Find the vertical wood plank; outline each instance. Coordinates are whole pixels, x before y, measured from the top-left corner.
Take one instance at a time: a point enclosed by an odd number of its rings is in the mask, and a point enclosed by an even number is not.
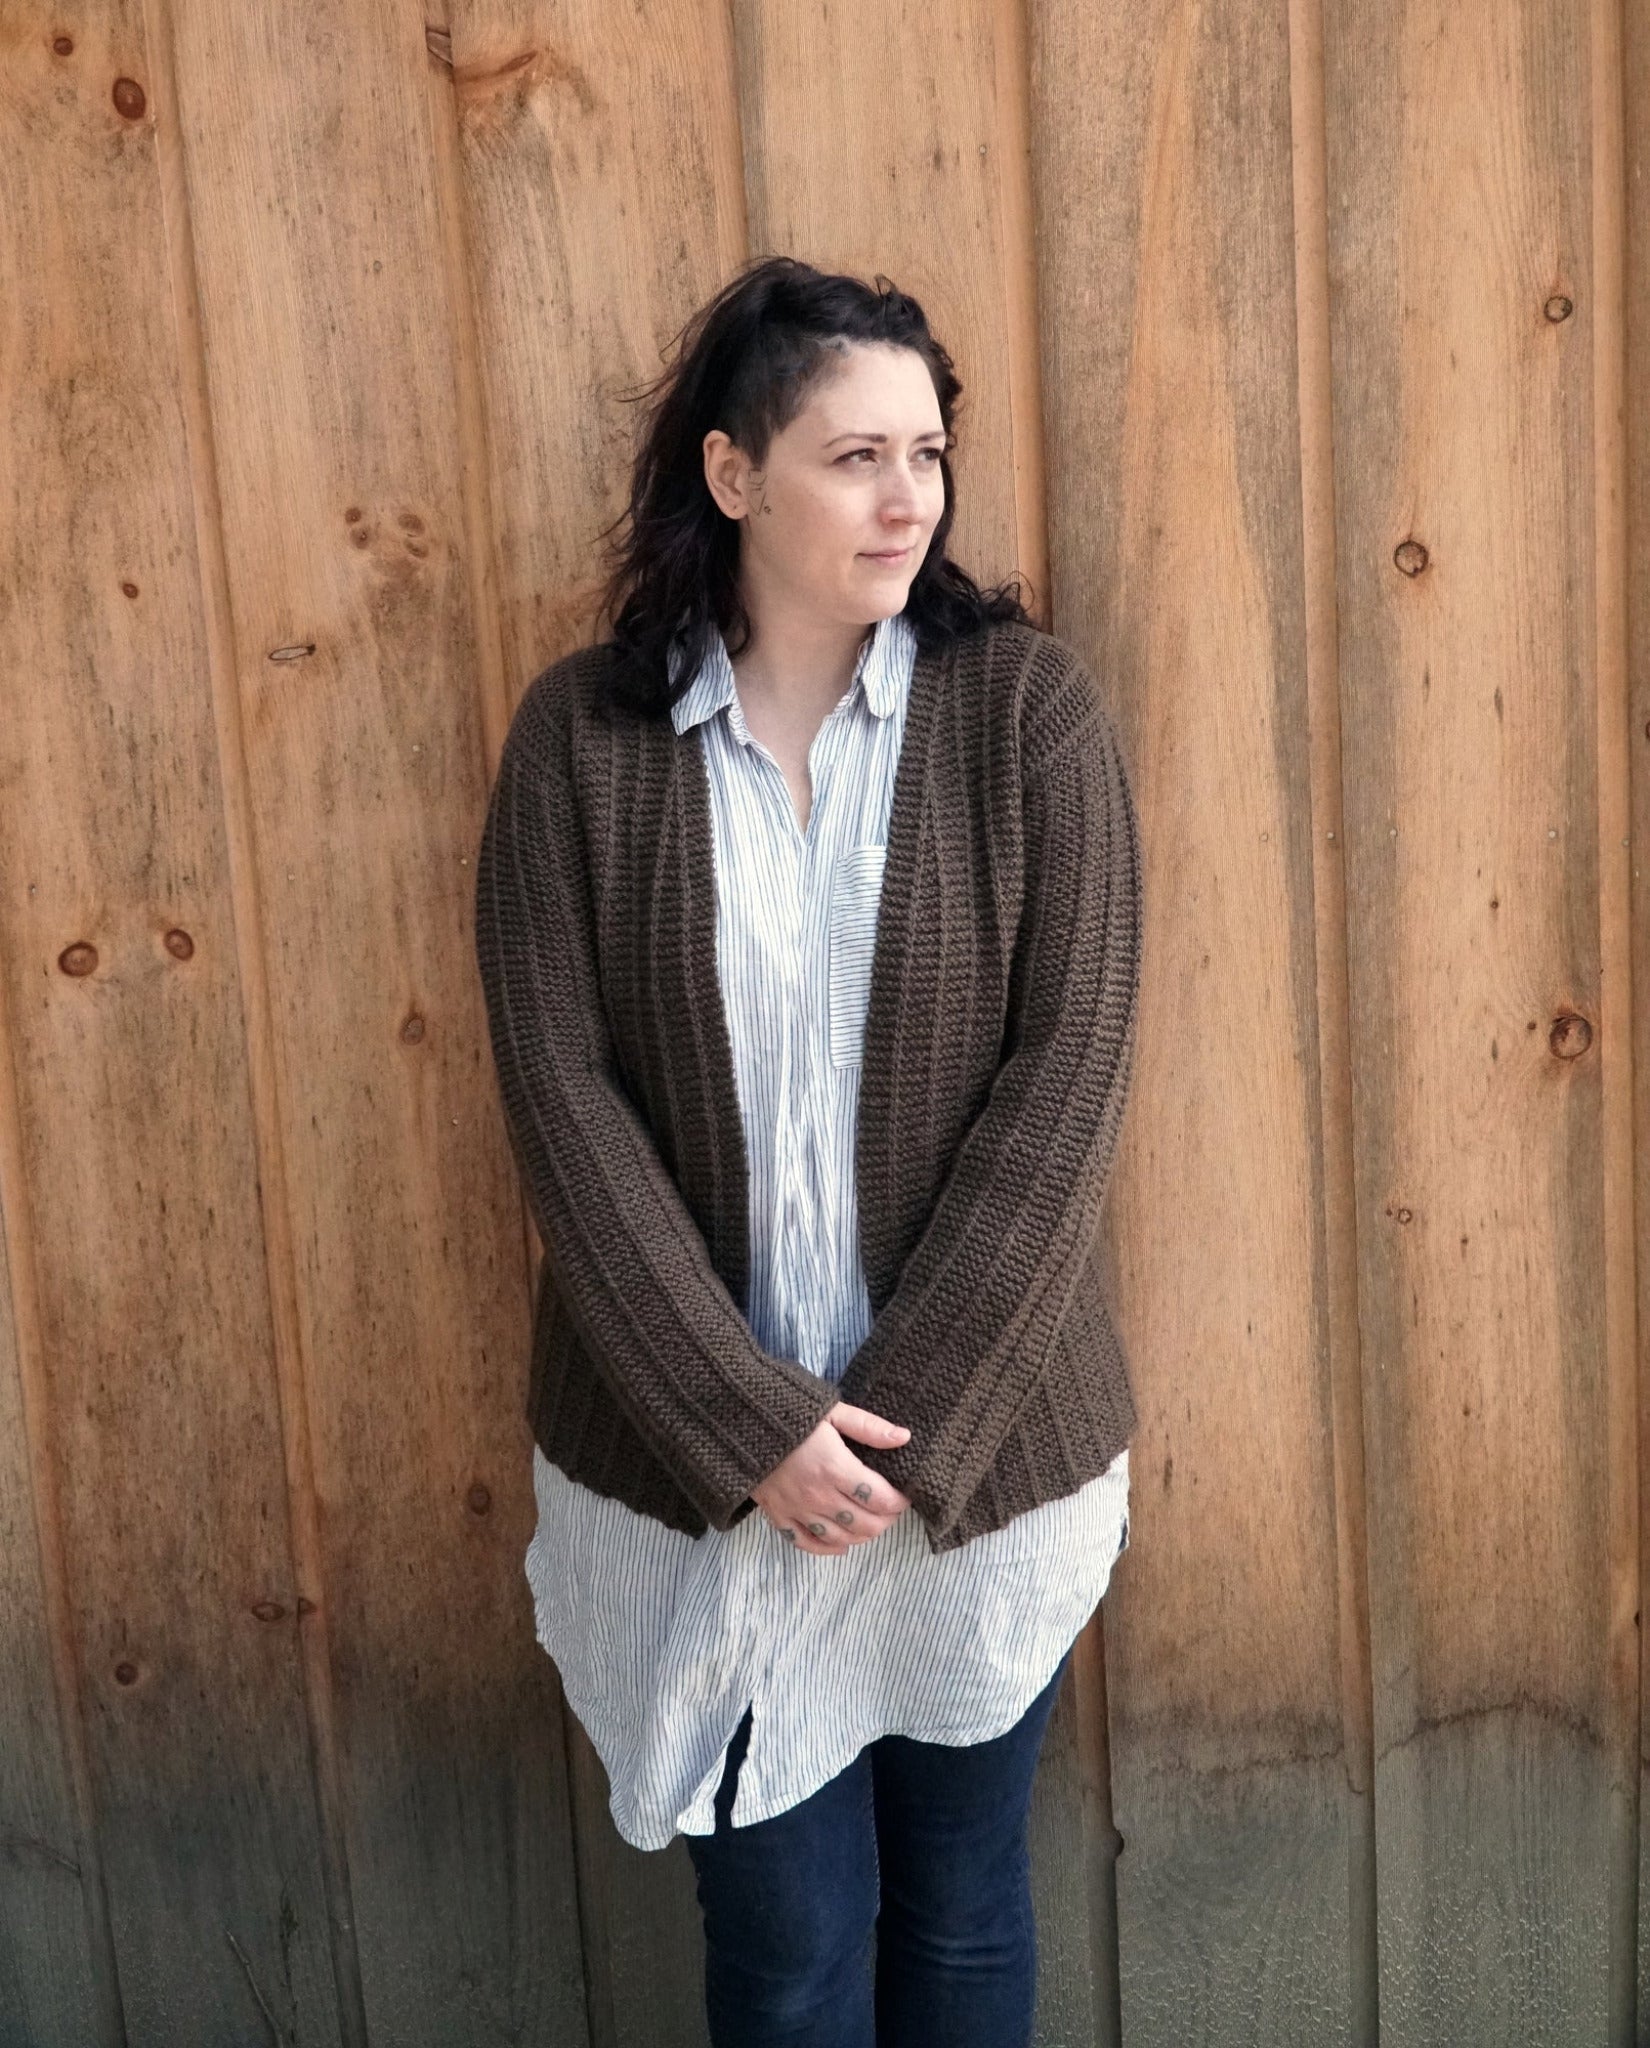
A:
[[[522,1402],[526,1334],[515,1172],[484,1100],[485,1020],[473,971],[473,858],[487,788],[476,603],[487,537],[473,533],[461,395],[474,380],[465,278],[455,274],[430,48],[420,16],[399,10],[220,9],[178,0],[174,63],[209,395],[210,458],[221,514],[233,704],[225,708],[226,770],[245,829],[258,1037],[268,1058],[260,1127],[272,1248],[300,1399],[291,1447],[295,1498],[317,1576],[312,1595],[329,1650],[325,1759],[344,1841],[362,2011],[370,2036],[409,2045],[585,2038],[585,2019],[561,1738],[520,1567],[532,1521]]]
[[[1379,2037],[1374,1771],[1367,1567],[1368,1548],[1351,1075],[1348,925],[1344,864],[1343,759],[1335,593],[1336,548],[1323,26],[1321,0],[1289,0],[1291,135],[1296,292],[1295,311],[1303,537],[1303,620],[1311,773],[1324,1231],[1326,1331],[1330,1363],[1348,1862],[1348,2041],[1355,2048],[1373,2048]]]
[[[1609,0],[1592,0],[1588,13],[1590,101],[1587,109],[1593,278],[1592,362],[1593,446],[1593,617],[1598,715],[1598,798],[1602,1267],[1606,1497],[1606,1626],[1602,1766],[1607,1777],[1606,1862],[1602,1877],[1608,1903],[1605,2033],[1611,2044],[1635,2042],[1638,2030],[1641,1695],[1641,1414],[1645,1391],[1639,1367],[1638,1260],[1634,1180],[1636,1164],[1632,817],[1635,734],[1633,719],[1629,394],[1632,384],[1629,239],[1634,211],[1628,180],[1628,84],[1643,79],[1624,9]]]
[[[1342,706],[1354,1116],[1368,1470],[1382,2038],[1393,2045],[1605,2040],[1610,1883],[1608,1429],[1600,1056],[1600,902],[1588,9],[1411,3],[1395,12],[1334,0],[1324,10]]]
[[[453,10],[451,86],[458,139],[472,311],[487,424],[486,464],[502,679],[489,737],[496,749],[521,688],[552,659],[590,638],[602,570],[597,537],[626,504],[638,391],[663,371],[665,350],[695,308],[722,286],[747,253],[729,17],[717,0],[651,0],[637,11],[616,12],[594,0],[463,0]]]
[[[1091,1737],[1099,1705],[1100,1623],[1098,1616],[1084,1629],[1074,1647],[1072,1663],[1058,1691],[1034,1778],[1028,1828],[1037,1942],[1037,1993],[1035,2041],[1043,2048],[1104,2048],[1103,1998],[1109,1979],[1110,1926],[1105,1912],[1108,1889],[1110,1832],[1094,1805],[1096,1774]]]
[[[623,2048],[705,2048],[709,2040],[704,2001],[704,1943],[693,1870],[684,1837],[678,1835],[662,1851],[642,1852],[624,1841],[611,1821],[609,1780],[593,1743],[567,1707],[581,1878],[590,1909],[586,1921],[592,1989],[592,2041],[623,2044]]]
[[[1638,6],[1621,9],[1622,69],[1618,117],[1623,123],[1622,233],[1623,409],[1619,424],[1627,720],[1624,738],[1629,800],[1628,903],[1634,1094],[1631,1116],[1638,1339],[1650,1330],[1650,938],[1650,866],[1643,851],[1650,842],[1650,551],[1650,126],[1643,117],[1650,93],[1650,14]],[[1642,1512],[1643,1475],[1650,1460],[1650,1385],[1640,1373],[1636,1389],[1637,1534],[1630,1557],[1635,1579],[1631,1611],[1636,1638],[1629,1667],[1638,1682],[1635,1740],[1636,1768],[1620,1799],[1622,1817],[1634,1830],[1636,1847],[1631,1894],[1618,1902],[1618,1914],[1634,1944],[1634,1971],[1625,1996],[1634,2020],[1626,2038],[1640,2040],[1650,2007],[1650,1787],[1650,1735],[1645,1708],[1650,1701],[1650,1630],[1642,1625],[1642,1601],[1650,1576],[1650,1516]],[[1599,392],[1600,419],[1608,424],[1607,393]]]
[[[662,372],[665,346],[747,255],[728,10],[713,0],[653,0],[643,9],[617,11],[588,0],[533,4],[467,0],[452,15],[451,78],[480,377],[488,426],[486,488],[494,545],[496,685],[489,698],[489,761],[494,761],[519,690],[550,661],[590,636],[602,565],[597,537],[626,504],[635,419],[626,399]],[[565,1708],[592,2041],[596,2048],[701,2048],[705,2037],[702,1926],[684,1841],[647,1854],[625,1844],[612,1823],[605,1772],[583,1729]],[[526,1232],[535,1268],[540,1247],[529,1222]]]
[[[881,271],[918,299],[952,356],[964,386],[954,459],[959,503],[950,552],[981,580],[992,583],[1021,568],[1044,599],[1044,545],[1038,453],[1024,450],[1038,423],[1014,402],[1026,376],[1014,356],[1033,329],[1019,311],[1031,274],[1022,248],[1006,243],[1004,209],[1018,223],[1015,178],[1024,168],[1001,169],[999,154],[1024,150],[1025,137],[1015,114],[1022,87],[999,66],[1012,64],[1019,46],[991,0],[975,0],[942,9],[893,10],[866,0],[799,6],[788,0],[733,0],[751,247],[870,277]]]
[[[955,461],[959,504],[951,552],[985,583],[1023,570],[1038,614],[1047,617],[1047,541],[1028,131],[1027,23],[1017,0],[978,0],[946,10],[891,11],[863,0],[802,7],[765,0],[735,0],[741,112],[752,247],[871,277],[881,271],[919,299],[964,382]],[[1095,2039],[1095,1988],[1109,1980],[1109,1965],[1092,1952],[1097,1920],[1091,1888],[1107,1865],[1094,1805],[1074,1795],[1085,1776],[1082,1717],[1097,1710],[1096,1661],[1087,1643],[1064,1682],[1040,1761],[1032,1814],[1033,1882],[1039,1933],[1037,2040],[1043,2044]]]
[[[83,1831],[74,1782],[81,1728],[62,1726],[53,1678],[61,1656],[72,1662],[72,1646],[53,1637],[67,1626],[66,1602],[52,1601],[40,1538],[41,1517],[55,1518],[56,1501],[45,1447],[29,1429],[7,1241],[22,1236],[16,1217],[17,1131],[6,1057],[9,1038],[0,994],[0,2042],[27,2042],[33,2048],[119,2048],[119,2010],[95,1845]],[[36,1501],[36,1477],[45,1479],[48,1499]]]
[[[123,2023],[130,2040],[339,2039],[301,1669],[235,936],[193,520],[194,493],[173,317],[152,61],[141,7],[27,8],[4,53],[6,274],[32,283],[6,300],[6,434],[0,441],[10,696],[0,728],[0,955],[11,1091],[7,1207],[26,1190],[26,1259],[44,1410],[28,1418],[52,1478]]]
[[[1032,10],[1032,121],[1055,628],[1090,657],[1120,715],[1143,818],[1148,929],[1137,1078],[1112,1192],[1119,1316],[1140,1396],[1130,1551],[1106,1604],[1105,1638],[1116,1865],[1122,2039],[1132,2044],[1347,2042],[1351,2035],[1350,1809],[1325,1226],[1311,768],[1295,351],[1288,17],[1282,4],[1213,11],[1160,3],[1129,14],[1043,0]]]

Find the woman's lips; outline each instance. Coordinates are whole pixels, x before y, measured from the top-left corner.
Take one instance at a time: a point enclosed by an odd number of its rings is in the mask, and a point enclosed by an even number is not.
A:
[[[899,550],[876,552],[867,551],[867,558],[889,566],[902,562],[913,550],[911,545]]]

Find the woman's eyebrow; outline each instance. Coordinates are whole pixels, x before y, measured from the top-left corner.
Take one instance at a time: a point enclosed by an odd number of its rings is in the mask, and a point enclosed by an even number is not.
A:
[[[850,431],[829,438],[824,445],[829,447],[839,440],[846,438],[864,439],[879,444],[887,441],[889,437],[885,432]],[[926,430],[913,438],[920,440],[943,436],[945,430],[941,428]]]

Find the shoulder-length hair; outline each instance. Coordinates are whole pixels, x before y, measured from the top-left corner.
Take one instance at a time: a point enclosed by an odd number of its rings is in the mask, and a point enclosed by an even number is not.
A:
[[[774,256],[747,263],[681,330],[674,359],[661,377],[632,396],[646,405],[626,510],[601,534],[610,571],[599,607],[619,656],[603,679],[605,697],[645,716],[666,716],[720,630],[732,655],[747,645],[752,626],[738,594],[739,523],[723,514],[704,481],[703,440],[718,427],[757,465],[765,461],[771,436],[788,426],[848,342],[879,343],[914,349],[930,368],[946,438],[941,454],[945,506],[903,607],[920,650],[931,650],[998,620],[1033,623],[1021,599],[1021,576],[984,590],[945,553],[956,501],[949,455],[962,386],[947,351],[932,334],[920,303],[879,273],[872,286],[851,275],[828,274],[796,259]],[[670,654],[678,642],[686,660],[673,680]]]

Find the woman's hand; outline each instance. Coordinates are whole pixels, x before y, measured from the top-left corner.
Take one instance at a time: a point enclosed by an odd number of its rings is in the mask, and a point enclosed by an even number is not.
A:
[[[767,1519],[799,1548],[821,1554],[837,1554],[879,1535],[911,1504],[907,1496],[856,1458],[843,1438],[892,1449],[906,1442],[910,1430],[853,1404],[838,1401],[807,1438],[782,1460],[751,1492]]]

